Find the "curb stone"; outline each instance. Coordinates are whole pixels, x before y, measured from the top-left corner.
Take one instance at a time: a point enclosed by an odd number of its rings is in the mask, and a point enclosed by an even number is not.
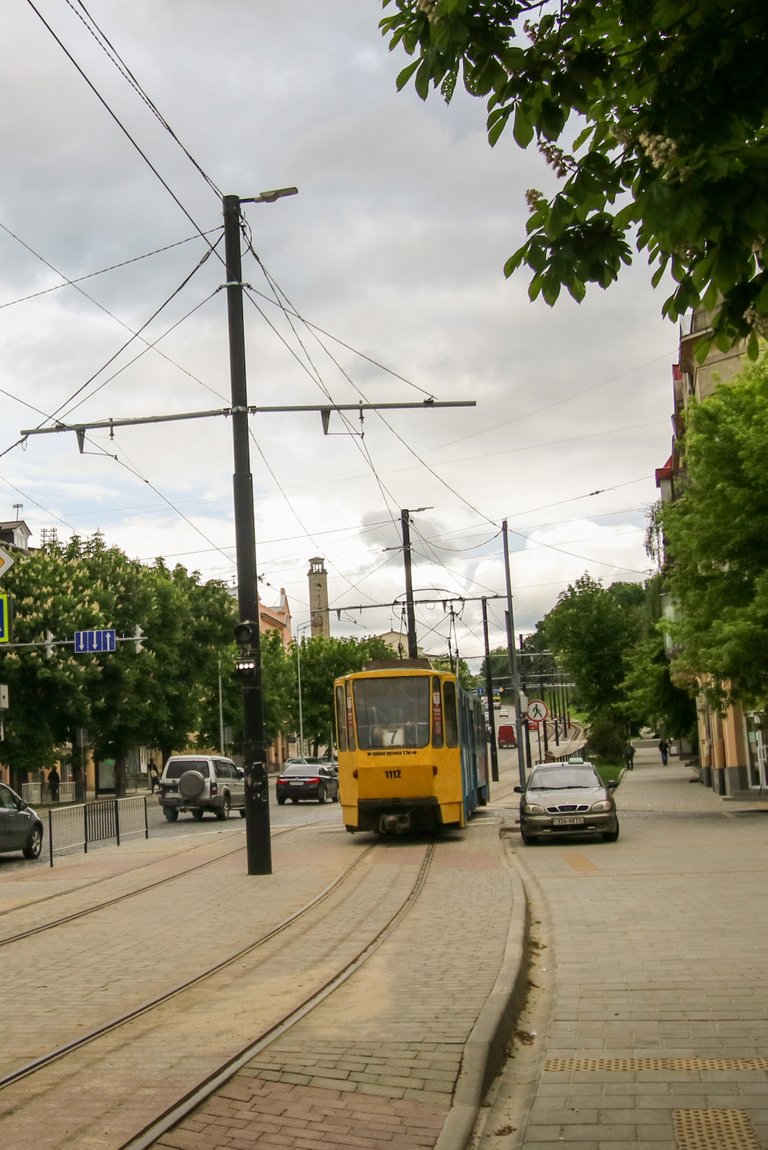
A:
[[[504,955],[498,976],[466,1043],[451,1106],[435,1146],[435,1150],[467,1150],[481,1105],[493,1081],[507,1063],[508,1045],[523,1008],[528,991],[529,950],[531,931],[530,910],[525,888],[520,875],[505,861],[513,891],[512,910]]]

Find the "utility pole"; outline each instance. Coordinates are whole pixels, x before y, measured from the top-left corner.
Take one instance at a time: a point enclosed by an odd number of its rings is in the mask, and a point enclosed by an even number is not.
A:
[[[411,560],[410,521],[410,513],[408,509],[401,509],[401,525],[403,549],[406,595],[406,607],[408,638],[408,657],[415,660],[418,655],[413,594]],[[418,508],[417,511],[424,511],[428,508]]]
[[[488,704],[488,727],[490,736],[491,758],[491,775],[492,781],[499,781],[498,755],[496,734],[495,717],[493,705],[493,692],[487,609],[487,599],[482,598],[482,615],[486,672],[485,676],[486,688],[486,697]]]
[[[520,784],[524,786],[526,782],[525,763],[525,754],[522,735],[521,698],[519,667],[514,636],[514,622],[509,555],[508,532],[507,519],[502,524],[503,545],[504,551],[507,609],[505,613],[509,670],[516,717],[516,733],[518,765]]]
[[[247,866],[248,875],[272,873],[266,742],[264,724],[260,648],[260,632],[252,477],[250,467],[247,384],[245,350],[241,248],[241,204],[245,202],[272,202],[281,196],[296,194],[296,188],[268,192],[244,201],[234,195],[223,196],[223,204],[234,466],[233,485],[237,583],[239,622],[235,629],[235,638],[241,651],[235,667],[242,681],[243,693],[245,795]]]

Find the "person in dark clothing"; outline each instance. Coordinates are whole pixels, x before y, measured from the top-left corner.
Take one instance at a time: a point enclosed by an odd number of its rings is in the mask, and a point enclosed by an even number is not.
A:
[[[662,765],[666,766],[668,762],[669,745],[665,738],[662,738],[659,742],[658,747],[661,757]]]
[[[48,777],[48,785],[51,796],[51,800],[54,804],[59,802],[60,784],[60,776],[55,766],[50,769]]]
[[[149,774],[151,791],[154,795],[155,790],[160,790],[160,779],[156,765],[155,765],[154,761],[150,763]]]
[[[635,751],[635,749],[631,742],[627,742],[624,751],[625,766],[627,770],[633,770]]]

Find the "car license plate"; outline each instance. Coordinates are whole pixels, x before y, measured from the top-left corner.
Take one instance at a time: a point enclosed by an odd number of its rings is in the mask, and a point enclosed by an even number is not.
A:
[[[553,817],[552,821],[553,825],[561,826],[566,825],[584,825],[585,821],[584,816],[560,816],[558,817]]]

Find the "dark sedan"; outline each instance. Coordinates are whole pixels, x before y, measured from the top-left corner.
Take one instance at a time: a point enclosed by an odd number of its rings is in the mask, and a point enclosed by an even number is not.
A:
[[[522,794],[520,805],[520,827],[522,840],[525,844],[560,835],[601,835],[605,841],[614,842],[619,838],[619,824],[613,793],[616,782],[612,779],[606,787],[590,762],[551,764],[534,767],[525,787],[516,786],[515,791]]]
[[[35,811],[8,786],[0,783],[0,853],[22,851],[25,858],[36,859],[40,856],[43,842],[43,824]]]
[[[338,780],[336,772],[330,764],[314,763],[307,761],[302,762],[294,760],[286,764],[276,781],[276,796],[278,804],[283,805],[289,798],[294,804],[303,799],[312,799],[322,804],[329,798],[334,802],[338,802]]]

